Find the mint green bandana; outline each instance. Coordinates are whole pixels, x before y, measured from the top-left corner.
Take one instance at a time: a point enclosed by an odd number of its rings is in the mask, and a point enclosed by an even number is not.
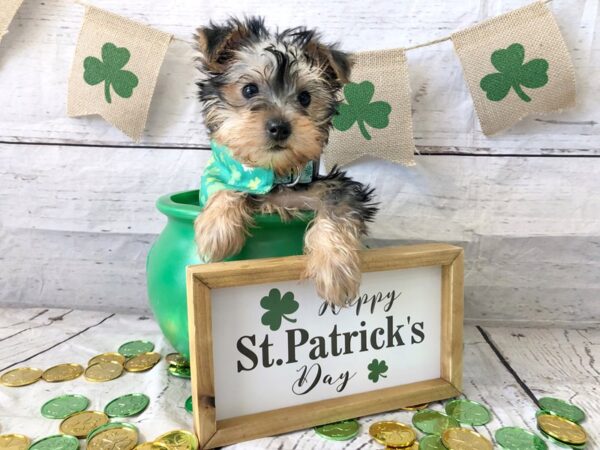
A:
[[[225,189],[261,195],[270,192],[276,184],[290,183],[295,180],[292,174],[282,177],[277,177],[272,169],[247,167],[232,157],[229,149],[225,146],[218,144],[213,140],[211,140],[212,153],[201,177],[200,196],[200,207],[203,208],[212,194]],[[298,181],[300,183],[307,183],[312,180],[313,168],[312,160],[303,169]]]

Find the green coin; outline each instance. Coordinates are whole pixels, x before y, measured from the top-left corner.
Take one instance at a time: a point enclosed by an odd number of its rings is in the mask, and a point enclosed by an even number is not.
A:
[[[186,400],[185,405],[185,409],[190,413],[194,412],[193,411],[192,395]]]
[[[63,395],[52,399],[46,402],[41,408],[41,413],[44,417],[52,419],[64,419],[72,414],[86,410],[89,405],[89,400],[85,397],[80,395],[76,395]]]
[[[150,401],[149,397],[144,394],[138,393],[121,396],[108,403],[103,411],[107,414],[106,415],[112,418],[119,417],[129,417],[137,415],[144,411],[147,407]]]
[[[318,426],[314,428],[317,435],[326,439],[337,441],[342,441],[354,438],[359,433],[359,423],[355,418],[334,423]]]
[[[447,450],[447,449],[442,442],[441,437],[437,435],[428,435],[424,437],[419,441],[419,450]]]
[[[43,438],[33,443],[29,448],[29,450],[75,450],[79,449],[79,441],[76,437],[68,435],[64,435],[55,435]]]
[[[143,353],[152,352],[154,349],[154,343],[147,341],[138,340],[136,341],[131,341],[124,344],[119,347],[118,352],[124,356],[130,358],[138,355]]]
[[[445,409],[446,413],[461,423],[474,426],[481,426],[491,422],[492,417],[488,408],[481,404],[473,401],[460,399],[452,401],[446,404]]]
[[[582,422],[586,416],[583,410],[575,405],[559,399],[548,397],[539,399],[539,404],[542,410],[555,415],[559,416],[576,423]]]
[[[190,379],[191,377],[191,371],[189,367],[183,367],[172,366],[168,367],[168,372],[172,375],[177,377]]]
[[[108,429],[117,428],[128,428],[133,430],[137,433],[139,433],[138,428],[134,425],[130,423],[124,422],[111,422],[100,426],[90,431],[87,436],[86,439],[88,443],[94,436],[100,432],[104,431]]]
[[[449,428],[459,428],[460,426],[459,422],[454,418],[437,411],[426,409],[417,412],[413,417],[412,422],[415,427],[425,434],[441,435],[443,431]]]
[[[516,427],[504,427],[499,429],[495,433],[495,440],[504,450],[547,450],[547,444],[538,436],[524,429]]]

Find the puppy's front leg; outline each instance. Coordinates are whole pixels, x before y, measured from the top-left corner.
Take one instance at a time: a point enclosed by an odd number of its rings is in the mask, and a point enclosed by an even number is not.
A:
[[[315,211],[315,217],[305,236],[305,253],[308,257],[307,261],[306,276],[314,279],[318,294],[328,302],[341,306],[358,294],[361,278],[359,251],[362,247],[361,239],[367,228],[367,222],[371,221],[377,211],[377,205],[372,200],[374,190],[350,178],[342,171],[334,169],[328,175],[320,177],[311,184],[297,186],[292,189],[283,189],[274,192],[266,199],[268,203],[263,207],[279,211],[311,209]]]
[[[194,225],[195,239],[201,259],[208,261],[218,261],[239,253],[244,245],[248,227],[252,224],[252,209],[245,193],[228,190],[222,190],[213,194],[209,199],[204,208],[195,221]]]
[[[359,251],[362,247],[360,225],[353,220],[341,220],[320,209],[316,214],[313,224],[305,234],[305,253],[308,257],[307,259],[306,276],[313,279],[319,296],[328,302],[341,306],[358,295],[361,278]]]

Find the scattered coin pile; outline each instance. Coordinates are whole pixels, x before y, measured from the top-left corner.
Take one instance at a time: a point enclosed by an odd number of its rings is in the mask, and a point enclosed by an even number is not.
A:
[[[409,425],[395,421],[382,421],[371,424],[368,432],[372,438],[387,449],[422,450],[493,450],[493,445],[491,441],[476,431],[462,427],[467,426],[475,427],[486,425],[493,419],[488,407],[473,401],[458,398],[445,404],[445,413],[429,409],[427,404],[401,408],[407,411],[415,411],[412,421],[413,428]],[[585,418],[584,410],[572,404],[558,399],[546,397],[539,400],[541,410],[536,414],[538,429],[543,436],[563,447],[578,450],[584,450],[587,440],[587,434],[580,424]],[[548,446],[542,438],[527,430],[516,427],[503,427],[495,432],[495,441],[503,450],[547,450]],[[316,434],[324,438],[334,440],[345,440],[354,438],[359,432],[359,423],[354,419],[315,427]],[[419,441],[415,429],[425,434]]]
[[[59,396],[48,401],[41,407],[41,414],[45,417],[51,419],[63,419],[58,428],[61,434],[47,437],[36,441],[30,448],[34,450],[79,449],[79,439],[87,439],[87,448],[97,450],[112,449],[108,443],[119,442],[119,449],[127,448],[132,449],[138,443],[138,433],[136,427],[128,423],[110,422],[111,418],[119,418],[135,416],[143,412],[149,404],[150,400],[145,394],[136,393],[121,396],[110,401],[104,408],[104,412],[87,410],[90,402],[87,398],[81,395],[73,394]],[[16,447],[15,450],[28,449],[23,443],[23,447]]]
[[[104,353],[91,358],[86,369],[79,364],[69,363],[56,365],[44,371],[38,368],[24,367],[13,369],[0,375],[0,384],[10,387],[20,387],[32,384],[41,379],[51,383],[68,381],[78,378],[83,374],[86,380],[93,382],[106,382],[120,377],[124,371],[131,372],[143,372],[149,370],[157,364],[161,358],[160,354],[153,352],[154,346],[151,342],[138,340],[125,343],[119,348],[118,353]]]
[[[41,414],[46,418],[62,420],[59,426],[60,434],[46,437],[32,443],[28,437],[20,434],[0,435],[0,450],[79,450],[79,439],[85,439],[89,450],[198,450],[197,436],[187,431],[177,430],[163,434],[153,441],[138,444],[139,432],[133,424],[122,422],[111,422],[111,419],[131,417],[140,414],[148,407],[150,400],[145,394],[132,393],[111,400],[102,411],[87,411],[91,401],[79,394],[62,395],[47,401],[41,408]],[[388,450],[493,450],[492,442],[477,432],[462,426],[478,427],[487,424],[493,419],[489,409],[474,401],[459,399],[446,402],[445,413],[429,409],[427,403],[401,409],[414,412],[412,426],[396,421],[381,421],[373,423],[369,429],[370,436]],[[90,359],[85,369],[79,364],[60,364],[45,370],[27,367],[10,370],[0,376],[0,384],[12,387],[26,386],[41,379],[51,383],[76,379],[83,374],[88,381],[103,382],[118,378],[124,372],[142,372],[152,369],[160,360],[162,355],[153,352],[154,346],[151,342],[138,340],[125,343],[114,353],[103,353]],[[546,438],[561,446],[577,450],[583,450],[587,443],[587,434],[581,424],[585,419],[585,412],[575,405],[559,399],[546,397],[539,400],[540,409],[536,414],[538,431]],[[503,427],[495,432],[495,441],[503,450],[548,450],[546,442],[536,434],[518,427]],[[316,434],[326,439],[337,441],[349,440],[357,436],[360,430],[360,424],[355,418],[315,427]],[[165,357],[168,364],[167,370],[170,375],[190,379],[190,363],[182,354],[172,353]],[[192,396],[185,401],[185,409],[192,414]],[[426,435],[418,441],[417,430]]]
[[[420,442],[421,449],[428,450],[461,450],[466,449],[489,450],[493,448],[491,441],[475,431],[470,429],[462,428],[463,425],[472,426],[484,426],[492,420],[491,413],[485,406],[470,400],[459,399],[448,402],[445,406],[445,413],[426,409],[415,414],[412,420],[414,426],[426,435]]]
[[[88,450],[106,450],[110,449],[131,450],[138,444],[138,432],[136,427],[128,423],[110,422],[110,418],[122,418],[138,415],[146,409],[151,400],[144,394],[134,393],[115,398],[106,405],[103,411],[87,411],[91,401],[85,397],[77,394],[62,395],[47,401],[41,408],[41,415],[50,419],[61,419],[59,434],[42,438],[32,444],[28,437],[18,434],[0,435],[0,449],[21,450],[79,450],[79,439],[86,439]],[[47,382],[60,382],[76,379],[83,374],[86,380],[94,382],[104,382],[118,378],[124,372],[141,372],[149,370],[157,364],[161,358],[160,354],[153,352],[155,346],[150,342],[137,340],[125,343],[118,349],[118,353],[103,353],[90,359],[85,369],[79,364],[60,364],[43,371],[39,369],[25,367],[11,370],[0,376],[0,382],[6,386],[15,387],[30,385],[41,379]],[[186,446],[181,450],[188,450]]]
[[[132,372],[144,372],[150,370],[160,361],[161,357],[159,353],[153,352],[154,348],[154,344],[148,341],[137,340],[126,343],[120,346],[117,353],[105,353],[95,356],[88,362],[88,366],[84,374],[85,378],[89,381],[96,382],[106,382],[120,377],[123,371]]]
[[[41,413],[44,417],[52,419],[62,419],[59,428],[60,434],[44,437],[31,444],[31,440],[27,436],[16,434],[0,435],[0,450],[78,450],[80,446],[79,439],[85,439],[87,450],[198,450],[198,442],[194,434],[186,431],[177,430],[166,433],[158,437],[155,441],[143,443],[138,445],[139,435],[138,429],[132,424],[124,422],[110,422],[111,418],[131,417],[142,413],[149,406],[150,399],[144,394],[137,393],[124,395],[110,401],[104,408],[104,412],[87,410],[91,401],[85,397],[77,394],[63,395],[52,399],[43,404],[41,408]]]

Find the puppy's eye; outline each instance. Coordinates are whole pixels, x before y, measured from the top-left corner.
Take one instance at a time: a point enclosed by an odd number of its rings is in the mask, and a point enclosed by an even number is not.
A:
[[[249,83],[251,84],[246,84],[242,89],[242,95],[247,99],[249,99],[253,97],[258,94],[259,90],[257,85],[253,83]]]
[[[302,91],[298,96],[298,102],[299,102],[301,106],[305,107],[305,108],[309,106],[311,101],[311,96],[309,92],[307,91]]]

